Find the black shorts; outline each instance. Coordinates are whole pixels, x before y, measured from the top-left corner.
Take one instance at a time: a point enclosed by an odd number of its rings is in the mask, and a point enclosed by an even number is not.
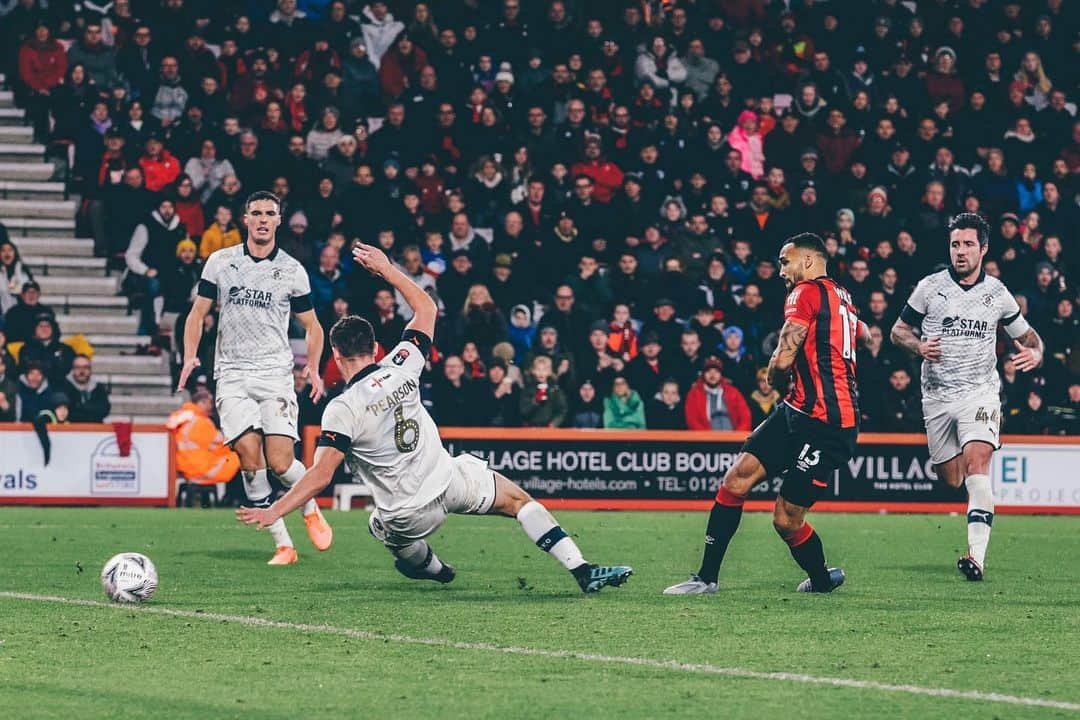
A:
[[[761,463],[770,477],[782,477],[782,484],[779,494],[790,503],[804,507],[811,507],[829,487],[832,482],[834,471],[850,460],[854,453],[858,428],[839,428],[812,418],[783,403],[766,420],[759,425],[740,449],[755,456]]]

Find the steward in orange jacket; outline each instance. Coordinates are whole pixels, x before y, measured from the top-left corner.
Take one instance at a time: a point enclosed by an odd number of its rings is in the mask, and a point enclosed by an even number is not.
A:
[[[177,471],[189,481],[198,484],[228,483],[240,469],[239,457],[225,443],[225,438],[209,416],[214,403],[213,396],[207,391],[201,390],[194,393],[192,400],[170,415],[166,424],[176,439],[177,452],[176,461]]]

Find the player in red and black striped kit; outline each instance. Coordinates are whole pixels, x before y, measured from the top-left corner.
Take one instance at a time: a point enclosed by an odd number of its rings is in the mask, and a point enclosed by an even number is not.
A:
[[[777,388],[786,387],[791,373],[795,376],[784,402],[748,437],[716,496],[707,527],[704,556],[699,572],[688,580],[665,589],[667,595],[712,593],[718,591],[718,572],[727,548],[740,522],[744,500],[752,487],[765,478],[782,477],[782,485],[773,512],[773,526],[789,547],[793,557],[809,577],[798,586],[800,592],[830,592],[845,581],[842,569],[827,567],[821,539],[804,516],[829,485],[834,471],[849,460],[855,449],[859,415],[855,373],[855,344],[868,336],[867,326],[858,319],[848,292],[826,276],[827,255],[823,240],[810,232],[791,237],[780,250],[780,274],[790,289],[785,305],[785,321],[768,368],[770,385]]]

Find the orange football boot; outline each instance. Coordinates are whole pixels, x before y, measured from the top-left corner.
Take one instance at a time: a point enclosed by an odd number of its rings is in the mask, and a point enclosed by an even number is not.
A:
[[[299,559],[298,554],[294,547],[286,546],[278,546],[275,554],[272,559],[268,561],[267,565],[286,565],[296,563]]]
[[[333,530],[325,519],[320,510],[316,507],[315,511],[309,514],[303,516],[309,537],[313,545],[320,551],[325,551],[330,548],[333,540]]]

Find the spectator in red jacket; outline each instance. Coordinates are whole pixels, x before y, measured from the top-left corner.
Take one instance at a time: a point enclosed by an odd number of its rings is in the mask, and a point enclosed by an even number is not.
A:
[[[28,111],[33,124],[35,140],[41,142],[48,134],[48,113],[51,91],[63,82],[67,67],[67,57],[63,44],[52,38],[47,21],[43,18],[37,22],[33,35],[21,47],[18,54],[18,66],[20,78],[30,92],[26,98]]]
[[[730,430],[749,431],[751,427],[751,415],[748,405],[740,392],[722,376],[722,361],[715,356],[705,359],[701,375],[686,395],[685,412],[687,428],[691,430]]]
[[[624,176],[624,172],[615,163],[603,157],[601,140],[599,136],[589,135],[585,142],[585,160],[574,164],[571,168],[571,174],[574,178],[582,174],[592,179],[594,184],[593,197],[597,202],[608,204],[621,188]]]
[[[164,149],[161,138],[152,133],[146,140],[144,153],[139,159],[139,164],[144,173],[146,189],[155,192],[159,192],[174,181],[180,173],[180,163],[169,151]]]
[[[428,64],[426,52],[414,44],[406,32],[401,32],[394,45],[381,59],[378,73],[381,90],[388,100],[398,98],[409,88],[419,88],[419,73]]]

